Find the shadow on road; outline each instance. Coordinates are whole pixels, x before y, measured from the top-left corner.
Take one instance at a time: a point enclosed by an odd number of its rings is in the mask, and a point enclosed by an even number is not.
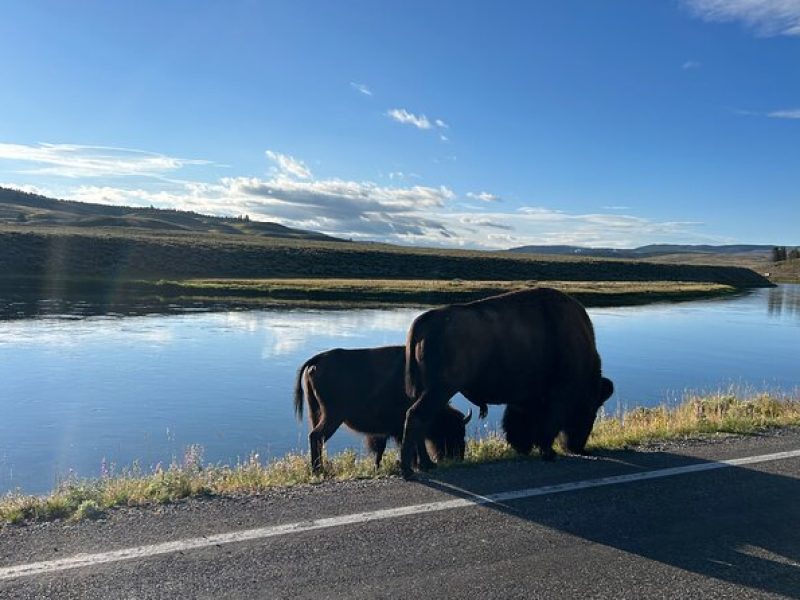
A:
[[[697,574],[762,591],[800,599],[800,479],[760,471],[755,468],[731,467],[652,480],[573,491],[485,506],[517,518]],[[562,470],[569,471],[569,477],[554,482],[586,480],[611,475],[704,463],[709,461],[663,452],[606,451],[595,455],[593,462],[581,457],[562,457],[552,465],[535,460],[510,463],[517,466],[487,465],[481,469],[507,469],[518,473],[490,478],[488,484],[469,467],[444,470],[418,483],[464,497],[545,485]]]

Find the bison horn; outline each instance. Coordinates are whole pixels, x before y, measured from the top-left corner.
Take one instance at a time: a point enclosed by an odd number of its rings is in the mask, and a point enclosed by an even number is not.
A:
[[[465,425],[469,423],[472,418],[473,414],[471,408],[469,408],[467,413],[464,418],[463,422]]]

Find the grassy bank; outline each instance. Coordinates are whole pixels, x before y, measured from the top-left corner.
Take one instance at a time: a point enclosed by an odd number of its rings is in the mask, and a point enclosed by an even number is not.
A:
[[[50,495],[41,497],[10,493],[0,499],[0,522],[13,523],[59,519],[77,520],[94,517],[111,508],[170,502],[189,497],[246,494],[258,493],[276,487],[318,483],[324,479],[343,480],[383,477],[398,474],[395,452],[387,453],[380,470],[376,471],[370,458],[348,451],[333,456],[327,463],[327,471],[323,477],[312,475],[306,455],[293,454],[265,463],[255,454],[235,465],[208,465],[203,462],[201,448],[194,446],[187,449],[184,457],[168,466],[158,466],[147,472],[135,466],[118,473],[107,467],[98,479],[66,481]],[[718,434],[751,434],[771,428],[800,426],[800,398],[779,398],[765,394],[743,399],[728,392],[710,396],[689,397],[675,407],[638,408],[618,415],[600,417],[589,441],[589,449],[627,448],[658,441],[694,438]],[[469,442],[466,459],[468,465],[503,460],[520,460],[497,433]],[[461,465],[443,465],[442,468],[457,468]]]
[[[554,287],[573,295],[587,307],[638,305],[656,302],[692,300],[717,297],[738,292],[737,288],[720,284],[688,282],[554,281],[509,281],[318,279],[223,279],[139,281],[109,281],[91,278],[54,279],[44,283],[37,278],[0,277],[0,296],[12,309],[14,318],[34,317],[46,313],[59,314],[70,313],[73,303],[81,314],[122,314],[127,315],[180,312],[187,309],[230,310],[280,307],[289,308],[371,308],[393,306],[428,306],[467,301],[538,285]],[[42,305],[38,301],[45,298],[62,300]]]
[[[417,279],[411,280],[385,279],[258,279],[254,280],[212,279],[141,283],[142,292],[154,294],[165,299],[185,299],[228,300],[243,304],[374,306],[397,304],[404,305],[435,305],[456,302],[464,302],[502,293],[538,286],[554,287],[572,295],[588,306],[613,306],[639,304],[657,301],[684,300],[718,296],[737,292],[735,287],[712,283],[647,281],[639,282],[615,281],[493,281]]]
[[[715,297],[738,292],[735,287],[715,283],[646,281],[638,282],[614,281],[510,281],[355,279],[310,278],[296,279],[208,279],[111,282],[92,278],[54,279],[45,284],[36,278],[0,277],[0,298],[22,301],[14,310],[24,312],[25,298],[31,311],[40,311],[36,301],[43,298],[59,298],[66,301],[87,301],[99,313],[132,314],[179,311],[183,307],[203,307],[209,309],[239,309],[277,307],[307,307],[330,308],[439,305],[456,302],[464,302],[510,291],[537,286],[554,287],[571,294],[588,307],[644,304],[660,301],[679,301]],[[53,307],[57,313],[63,307]]]

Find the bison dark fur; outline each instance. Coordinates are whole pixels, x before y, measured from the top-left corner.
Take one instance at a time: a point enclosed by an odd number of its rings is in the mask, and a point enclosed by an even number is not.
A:
[[[299,368],[295,384],[294,404],[296,415],[302,419],[304,399],[308,405],[311,428],[309,439],[312,469],[317,473],[322,469],[322,446],[344,422],[352,430],[367,434],[367,446],[376,456],[376,466],[379,466],[389,437],[401,442],[406,413],[412,403],[405,393],[404,378],[405,349],[402,345],[377,348],[355,349],[334,349],[313,356]],[[466,415],[448,405],[443,405],[435,414],[427,435],[415,444],[415,457],[422,469],[434,466],[426,449],[426,443],[437,460],[443,458],[464,459],[466,424],[471,417],[471,411]]]
[[[583,306],[570,296],[550,288],[534,288],[463,304],[457,304],[429,310],[418,317],[411,326],[406,344],[406,393],[415,401],[408,412],[401,451],[401,467],[404,475],[409,477],[414,446],[426,432],[436,413],[458,392],[477,405],[508,404],[502,423],[509,443],[519,452],[527,453],[536,445],[546,459],[553,459],[552,445],[559,432],[563,432],[567,449],[582,453],[600,406],[613,392],[613,382],[601,375],[601,362],[597,352],[592,324]]]

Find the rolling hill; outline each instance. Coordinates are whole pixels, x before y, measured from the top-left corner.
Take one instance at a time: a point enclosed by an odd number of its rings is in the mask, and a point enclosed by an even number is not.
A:
[[[31,225],[42,227],[112,228],[170,232],[205,233],[264,236],[268,237],[324,241],[345,241],[319,233],[291,228],[272,222],[253,221],[245,217],[217,217],[186,211],[153,208],[116,206],[55,199],[22,191],[0,187],[0,224]]]

